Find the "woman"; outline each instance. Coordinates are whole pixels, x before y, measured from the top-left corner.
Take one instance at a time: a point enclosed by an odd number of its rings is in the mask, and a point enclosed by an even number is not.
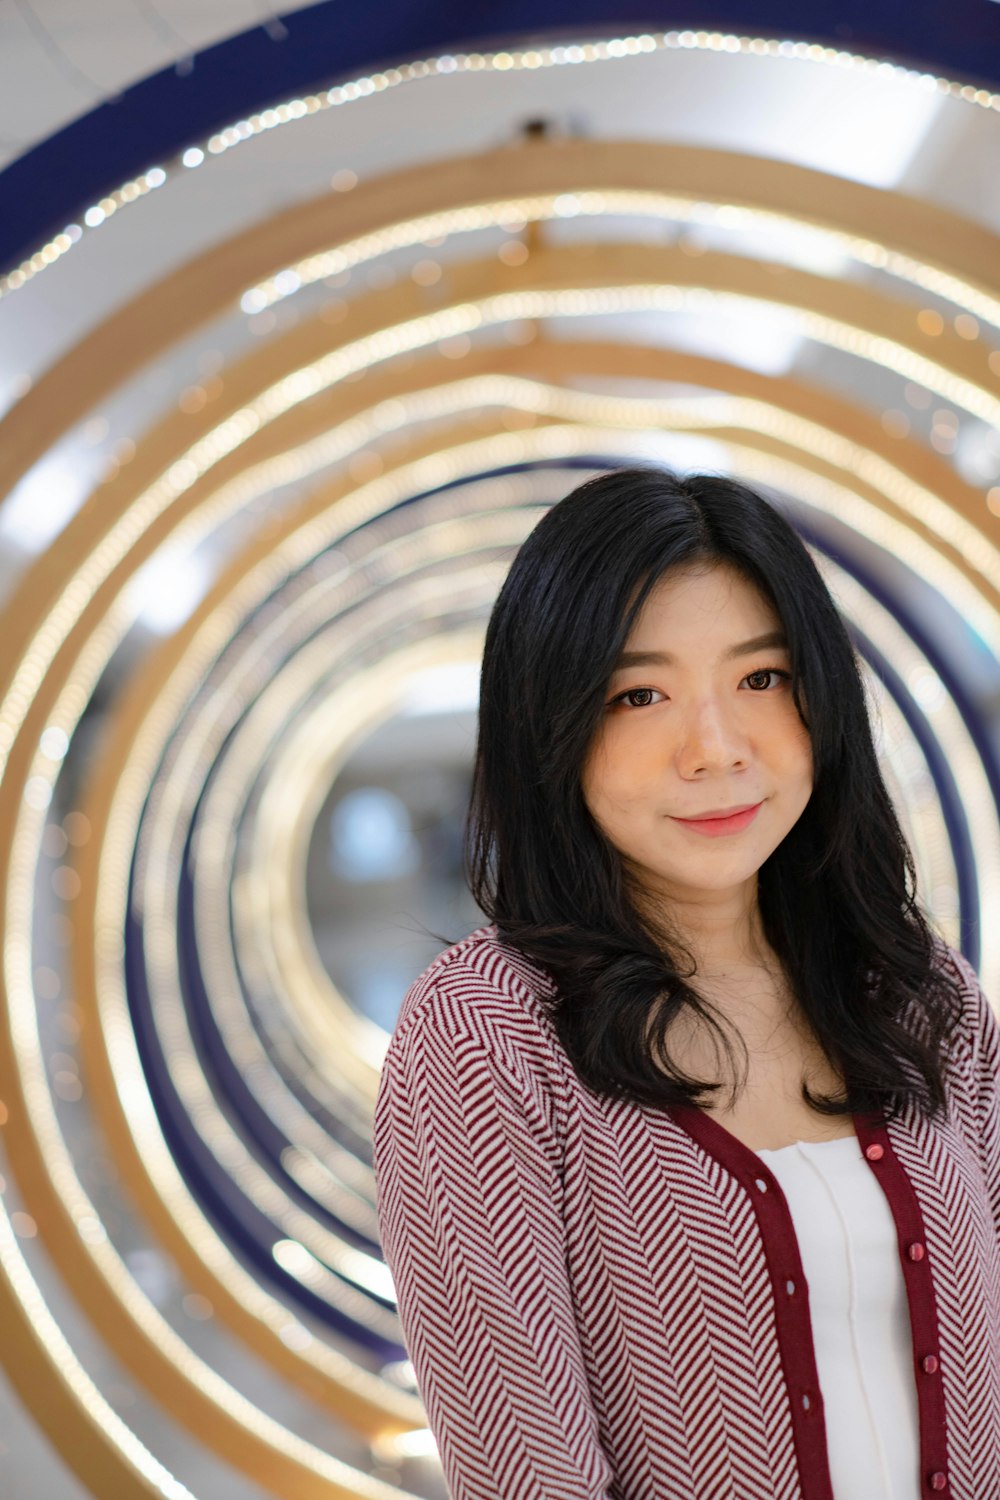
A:
[[[722,478],[626,469],[587,482],[543,517],[518,554],[493,611],[486,641],[470,835],[472,889],[491,922],[441,956],[409,991],[387,1054],[374,1122],[380,1220],[408,1349],[455,1500],[972,1500],[1000,1497],[1000,1030],[968,964],[932,935],[913,898],[913,865],[877,766],[858,668],[843,624],[807,551],[783,516],[745,486]]]

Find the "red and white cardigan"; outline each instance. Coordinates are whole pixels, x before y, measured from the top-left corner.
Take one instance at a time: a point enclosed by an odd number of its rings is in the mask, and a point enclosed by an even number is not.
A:
[[[832,1500],[823,1407],[812,1341],[808,1293],[793,1225],[780,1185],[761,1160],[702,1109],[656,1109],[594,1096],[579,1083],[541,1002],[553,982],[484,927],[438,958],[407,993],[383,1069],[375,1117],[375,1159],[383,1249],[394,1279],[405,1338],[453,1500]],[[949,952],[945,958],[961,982],[966,1019],[947,1063],[949,1118],[930,1126],[915,1110],[888,1125],[877,1115],[854,1115],[859,1142],[893,1212],[910,1313],[920,1425],[920,1500],[997,1500],[1000,1495],[1000,1028],[966,961]]]

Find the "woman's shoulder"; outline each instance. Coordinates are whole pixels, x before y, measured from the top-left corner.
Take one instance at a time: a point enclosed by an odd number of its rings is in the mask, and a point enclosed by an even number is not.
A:
[[[985,997],[979,976],[971,961],[960,951],[938,934],[933,935],[933,964],[935,969],[950,982],[961,999],[963,1011],[966,1017],[973,1020],[979,1017],[984,1007],[991,1009]]]
[[[502,940],[494,923],[480,927],[438,955],[412,984],[404,997],[391,1041],[397,1045],[415,1028],[445,1024],[452,1033],[489,1040],[499,1031],[508,1036],[514,1031],[547,1039],[553,1034],[545,1002],[556,992],[551,975]]]
[[[978,1064],[984,1049],[989,1052],[996,1051],[999,1026],[996,1008],[987,997],[976,969],[964,954],[936,934],[934,942],[934,964],[939,973],[949,981],[958,999],[958,1016],[953,1038],[952,1055],[965,1063]]]

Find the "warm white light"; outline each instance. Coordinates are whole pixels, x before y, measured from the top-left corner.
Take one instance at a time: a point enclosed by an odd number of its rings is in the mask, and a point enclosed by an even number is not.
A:
[[[443,713],[454,713],[475,710],[479,700],[479,667],[477,662],[448,662],[413,673],[407,680],[399,706],[400,715],[415,716]]]
[[[205,594],[211,579],[211,570],[206,559],[179,545],[165,545],[134,575],[125,592],[126,608],[134,611],[137,622],[157,634],[170,634],[186,620]]]
[[[44,731],[40,738],[40,748],[45,757],[54,762],[60,762],[66,756],[69,746],[69,738],[64,729],[52,725]]]
[[[432,1433],[429,1428],[413,1430],[395,1435],[380,1438],[371,1444],[374,1456],[382,1462],[389,1463],[406,1458],[434,1458],[438,1456],[438,1450]]]
[[[0,537],[29,553],[40,553],[58,535],[82,503],[93,483],[93,465],[85,466],[79,459],[50,453],[30,470],[11,491],[0,508]]]

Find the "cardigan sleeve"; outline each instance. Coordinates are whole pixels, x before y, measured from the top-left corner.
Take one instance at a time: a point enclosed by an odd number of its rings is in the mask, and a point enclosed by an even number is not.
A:
[[[997,1236],[1000,1243],[1000,1022],[983,990],[973,967],[965,957],[955,951],[953,956],[971,1014],[970,1041],[971,1086],[980,1146]]]
[[[381,1077],[375,1116],[374,1149],[382,1246],[395,1284],[404,1336],[453,1500],[601,1500],[620,1495],[599,1439],[565,1265],[560,1200],[559,1147],[536,1089],[479,1036],[462,1035],[424,1010],[393,1038]]]

